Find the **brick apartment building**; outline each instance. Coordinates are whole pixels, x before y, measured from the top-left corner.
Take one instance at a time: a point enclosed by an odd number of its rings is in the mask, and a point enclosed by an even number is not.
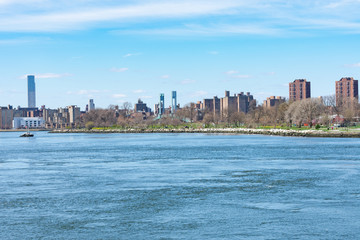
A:
[[[269,97],[265,100],[263,102],[263,107],[266,108],[272,108],[278,106],[283,103],[285,102],[285,98],[283,98],[279,96],[275,97],[276,96],[272,96],[270,97]]]
[[[336,88],[336,105],[339,106],[343,105],[345,103],[349,103],[353,100],[359,101],[358,100],[358,80],[354,80],[354,78],[350,77],[345,77],[340,79],[340,80],[335,82]]]
[[[289,101],[296,101],[308,98],[311,98],[311,95],[310,82],[306,81],[306,79],[297,79],[292,82],[289,83]]]
[[[253,96],[248,92],[245,94],[242,92],[238,94],[234,94],[234,96],[230,96],[230,92],[229,91],[225,91],[225,97],[221,98],[219,98],[216,96],[211,99],[203,99],[203,102],[199,102],[198,105],[199,105],[201,110],[210,112],[221,117],[228,117],[231,113],[236,112],[242,112],[246,113],[250,110],[249,109],[250,102],[254,100]]]

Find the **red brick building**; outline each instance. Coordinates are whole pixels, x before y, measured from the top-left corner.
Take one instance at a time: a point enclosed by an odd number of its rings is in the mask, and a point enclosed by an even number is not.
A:
[[[340,106],[345,103],[349,103],[353,100],[359,101],[358,100],[358,80],[355,80],[351,77],[345,77],[347,78],[342,78],[338,81],[335,82],[336,88],[336,106]]]
[[[306,81],[306,79],[297,79],[292,82],[289,83],[289,100],[292,101],[296,101],[308,98],[311,98],[311,95],[310,82]]]

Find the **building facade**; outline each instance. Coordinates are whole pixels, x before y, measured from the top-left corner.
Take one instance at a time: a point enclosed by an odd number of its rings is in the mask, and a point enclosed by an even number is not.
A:
[[[254,99],[252,95],[248,91],[245,95],[243,91],[239,94],[234,94],[234,96],[230,96],[230,91],[225,91],[225,97],[220,99],[220,110],[221,116],[225,117],[229,117],[233,112],[241,112],[248,113],[249,109],[250,102]]]
[[[137,100],[139,101],[135,104],[134,108],[134,112],[148,112],[149,110],[149,108],[148,108],[146,103],[145,103],[140,99]]]
[[[266,108],[271,108],[276,107],[285,102],[285,98],[283,98],[279,96],[273,96],[269,97],[265,100],[263,102],[263,107]]]
[[[14,111],[12,107],[12,106],[8,105],[10,106],[4,107],[0,107],[0,129],[11,129],[13,124],[12,123],[14,115]]]
[[[36,99],[35,82],[35,76],[33,75],[29,75],[27,76],[28,90],[28,108],[35,108],[36,106]]]
[[[347,103],[351,103],[353,100],[358,101],[358,80],[354,80],[354,78],[350,77],[345,77],[340,79],[340,80],[335,82],[336,88],[336,106],[340,106]]]
[[[297,79],[292,82],[289,83],[289,100],[292,101],[297,101],[308,98],[311,98],[311,93],[310,82],[309,82],[305,79]]]
[[[69,125],[70,123],[73,127],[75,125],[76,121],[80,119],[80,108],[75,105],[71,105],[73,106],[68,106],[68,114],[69,120],[68,118]]]
[[[41,128],[45,128],[45,122],[43,118],[39,117],[15,117],[13,121],[13,128],[16,129],[22,129],[29,128],[27,129]]]
[[[90,111],[95,110],[95,106],[94,101],[93,99],[89,99],[88,107],[87,111]]]
[[[207,112],[212,113],[221,117],[229,117],[231,113],[236,112],[242,112],[246,113],[250,110],[249,109],[250,102],[254,100],[253,96],[248,92],[245,95],[243,91],[239,94],[234,94],[234,96],[230,96],[230,92],[229,91],[225,91],[225,97],[219,99],[216,95],[213,99],[203,99],[203,102],[200,102],[200,109],[203,111]]]

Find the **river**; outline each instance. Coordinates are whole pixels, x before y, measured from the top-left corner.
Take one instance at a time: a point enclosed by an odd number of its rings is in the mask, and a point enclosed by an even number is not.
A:
[[[309,138],[250,135],[196,134],[51,134],[44,132],[35,132],[35,138],[20,138],[17,132],[0,133],[0,239],[357,239],[360,235],[360,139]]]

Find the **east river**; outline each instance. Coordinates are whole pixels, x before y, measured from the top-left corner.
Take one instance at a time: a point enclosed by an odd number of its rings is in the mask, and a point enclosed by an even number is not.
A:
[[[280,137],[255,135],[193,134],[51,134],[44,132],[35,132],[35,138],[19,138],[20,133],[0,133],[0,239],[359,239],[360,233],[360,139]]]

